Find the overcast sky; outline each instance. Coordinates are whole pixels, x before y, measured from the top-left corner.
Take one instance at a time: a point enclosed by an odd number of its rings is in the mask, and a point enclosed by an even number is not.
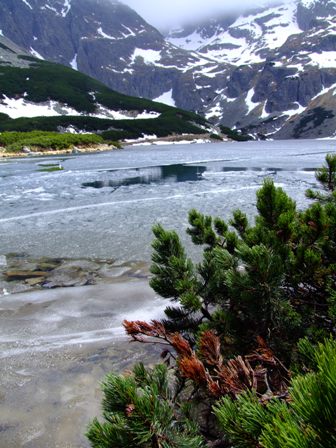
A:
[[[192,18],[196,19],[211,15],[212,12],[217,13],[223,11],[231,11],[235,9],[245,9],[272,3],[278,3],[282,0],[238,0],[234,1],[230,0],[120,0],[135,10],[149,23],[161,29],[168,27],[175,24],[178,25],[184,23]]]

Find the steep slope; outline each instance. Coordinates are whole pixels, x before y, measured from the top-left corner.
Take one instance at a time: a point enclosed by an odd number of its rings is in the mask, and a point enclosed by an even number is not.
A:
[[[315,98],[321,95],[336,82],[336,2],[332,0],[295,0],[278,6],[252,12],[226,22],[219,18],[211,23],[199,24],[193,29],[188,28],[188,33],[182,30],[170,33],[168,37],[170,42],[203,54],[208,58],[222,62],[221,66],[227,77],[223,79],[219,89],[210,78],[208,90],[215,89],[215,94],[203,109],[207,118],[231,126],[235,126],[256,134],[260,133],[277,138],[328,136],[332,135],[332,118],[327,111],[334,109],[330,94],[323,102],[322,109],[327,113],[321,113],[313,128],[307,131],[306,127],[300,128],[300,132],[294,131],[293,126],[285,123],[294,123],[297,115],[299,121],[314,109]],[[328,125],[323,122],[329,120]],[[331,101],[329,105],[327,98]]]
[[[145,99],[131,97],[113,91],[98,81],[74,70],[58,64],[42,61],[22,53],[21,49],[12,43],[6,38],[0,36],[0,130],[31,130],[36,129],[51,130],[68,129],[82,131],[109,131],[110,138],[136,137],[146,134],[167,135],[174,133],[202,133],[200,126],[205,124],[203,119],[192,113],[184,111]]]
[[[265,61],[275,48],[281,47],[291,35],[302,32],[297,23],[296,16],[297,6],[294,2],[275,7],[253,11],[244,15],[229,19],[225,17],[213,19],[208,23],[198,25],[188,36],[182,30],[170,33],[167,40],[181,48],[186,48],[200,53],[208,58],[218,62],[241,65]]]
[[[0,28],[3,34],[35,56],[70,66],[100,80],[115,90],[126,94],[154,99],[162,97],[170,99],[170,104],[182,107],[187,103],[190,110],[196,110],[202,105],[197,98],[189,95],[186,101],[182,100],[176,102],[180,91],[187,92],[192,81],[187,73],[194,66],[213,64],[197,54],[170,45],[157,30],[145,22],[135,11],[117,1],[106,0],[3,0],[1,5]]]

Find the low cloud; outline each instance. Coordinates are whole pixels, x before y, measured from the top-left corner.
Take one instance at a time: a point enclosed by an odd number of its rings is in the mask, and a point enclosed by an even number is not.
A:
[[[245,10],[276,3],[283,3],[287,0],[241,0],[237,2],[218,0],[170,0],[166,1],[154,0],[122,0],[122,2],[130,6],[142,16],[149,23],[161,29],[164,29],[173,26],[178,26],[182,24],[199,20],[215,14]]]

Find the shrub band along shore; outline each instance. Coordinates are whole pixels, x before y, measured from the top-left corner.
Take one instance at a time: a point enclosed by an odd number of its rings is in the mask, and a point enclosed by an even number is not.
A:
[[[19,157],[68,154],[87,153],[120,149],[124,146],[129,146],[147,144],[159,145],[160,144],[170,144],[179,143],[183,144],[200,143],[216,143],[226,141],[240,141],[241,136],[228,135],[222,134],[220,135],[207,133],[195,134],[171,135],[159,138],[156,136],[146,136],[135,139],[131,139],[122,141],[110,141],[97,134],[77,134],[39,131],[31,132],[8,132],[0,133],[0,158],[13,157]]]

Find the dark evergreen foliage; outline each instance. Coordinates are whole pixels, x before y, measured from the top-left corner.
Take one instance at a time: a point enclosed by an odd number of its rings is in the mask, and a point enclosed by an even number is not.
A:
[[[185,317],[190,316],[190,329],[185,322],[185,330],[195,333],[202,322],[215,329],[233,343],[231,349],[235,352],[249,351],[256,345],[256,336],[261,336],[276,352],[289,362],[295,341],[314,330],[317,320],[321,321],[319,330],[326,335],[333,329],[324,317],[324,311],[328,306],[328,288],[335,285],[335,250],[336,210],[334,202],[325,206],[317,202],[303,212],[297,212],[295,202],[280,188],[276,188],[271,180],[266,180],[257,194],[257,207],[258,213],[254,226],[250,226],[245,215],[240,211],[235,212],[230,223],[203,215],[194,210],[190,212],[188,232],[194,243],[204,247],[203,262],[197,266],[187,259],[177,235],[161,228],[155,235],[151,285],[161,296],[178,298]],[[163,241],[165,241],[165,257],[161,258]],[[231,230],[229,224],[235,229],[236,233]],[[179,246],[179,253],[173,250]],[[173,328],[172,320],[169,328]]]
[[[315,347],[305,340],[301,345],[302,354],[309,357],[311,369],[307,374],[296,377],[292,382],[287,401],[273,400],[262,402],[256,394],[248,392],[241,395],[234,401],[228,396],[218,402],[214,409],[220,425],[230,445],[239,448],[256,448],[260,446],[267,448],[332,448],[336,446],[336,415],[334,411],[334,404],[336,397],[336,340],[329,340]]]
[[[198,428],[188,415],[188,407],[180,407],[174,396],[174,392],[169,385],[168,376],[168,368],[164,365],[158,365],[152,370],[147,370],[140,364],[135,366],[132,375],[124,376],[111,375],[107,376],[102,387],[104,395],[103,403],[104,423],[99,423],[96,418],[90,426],[87,435],[93,448],[145,448],[149,447],[158,448],[201,448],[205,446],[202,438],[198,433]]]
[[[9,152],[14,152],[21,151],[23,147],[27,147],[31,150],[60,150],[70,148],[74,146],[86,146],[100,144],[104,142],[103,138],[95,134],[75,134],[65,133],[65,134],[53,132],[34,131],[32,132],[5,132],[0,135],[0,147],[4,147]]]
[[[143,341],[148,337],[166,345],[162,359],[171,363],[179,401],[177,412],[182,403],[187,404],[208,447],[237,448],[330,448],[336,446],[336,422],[334,408],[336,396],[336,353],[335,332],[336,310],[336,203],[335,194],[336,156],[327,156],[326,165],[316,173],[325,193],[309,193],[316,201],[304,211],[298,211],[295,203],[283,190],[267,179],[257,194],[257,215],[253,226],[242,211],[236,210],[229,222],[203,215],[195,210],[190,211],[188,235],[203,251],[202,261],[196,264],[188,257],[176,232],[165,230],[160,224],[154,227],[153,257],[151,286],[163,297],[173,299],[177,304],[167,308],[164,322],[124,322],[126,331],[136,341]],[[148,441],[148,447],[164,446],[173,448],[173,443],[156,445]],[[92,446],[121,446],[114,443]],[[196,447],[198,442],[193,441],[189,447]],[[98,440],[105,438],[98,434]]]

